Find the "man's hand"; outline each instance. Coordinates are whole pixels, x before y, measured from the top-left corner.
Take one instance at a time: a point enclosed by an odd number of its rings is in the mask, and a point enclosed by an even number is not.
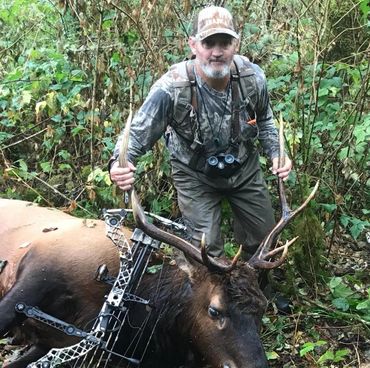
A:
[[[288,158],[290,157],[285,156],[285,163],[283,167],[279,168],[278,169],[279,163],[279,157],[276,157],[272,159],[272,173],[277,175],[278,177],[284,179],[282,180],[286,181],[292,168],[292,161]]]
[[[113,163],[111,167],[110,174],[111,179],[118,187],[124,191],[127,191],[131,189],[134,182],[134,173],[136,169],[136,168],[132,163],[128,162],[128,166],[123,168],[119,166],[119,165],[118,161],[117,161]]]

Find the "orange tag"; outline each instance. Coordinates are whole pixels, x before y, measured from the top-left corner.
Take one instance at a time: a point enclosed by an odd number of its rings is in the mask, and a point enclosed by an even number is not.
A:
[[[256,124],[256,119],[251,119],[253,120],[250,120],[246,122],[248,125],[255,126]]]

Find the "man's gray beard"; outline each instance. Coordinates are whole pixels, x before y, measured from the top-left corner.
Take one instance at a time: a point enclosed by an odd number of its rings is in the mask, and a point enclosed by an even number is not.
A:
[[[209,65],[200,65],[203,72],[208,78],[219,79],[221,79],[227,76],[230,72],[230,68],[228,65],[224,65],[222,69],[220,70],[215,70]]]

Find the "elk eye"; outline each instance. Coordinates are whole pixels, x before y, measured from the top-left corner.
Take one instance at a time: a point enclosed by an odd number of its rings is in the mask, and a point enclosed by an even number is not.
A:
[[[216,309],[212,307],[209,307],[208,309],[208,313],[211,318],[219,318],[221,315],[221,313]]]

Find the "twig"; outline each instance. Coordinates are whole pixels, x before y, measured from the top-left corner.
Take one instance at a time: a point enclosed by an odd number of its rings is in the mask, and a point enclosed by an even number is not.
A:
[[[49,206],[53,207],[52,203],[50,202],[35,189],[30,186],[21,176],[16,173],[18,172],[13,171],[13,174],[16,176],[17,180],[21,181],[22,183],[23,184],[32,191],[37,194],[37,196],[41,197]],[[6,158],[2,149],[0,147],[1,156],[2,154],[5,165],[7,169],[11,169],[11,167],[8,162]]]
[[[64,16],[63,12],[60,12],[54,2],[50,0],[46,0],[56,9],[54,10],[58,13],[61,20],[63,27],[65,35],[68,31],[64,20]],[[66,7],[66,2],[63,6],[64,10],[64,14],[65,13]]]
[[[330,239],[330,244],[329,242],[328,250],[326,256],[326,258],[330,258],[329,257],[331,253],[332,247],[333,246],[335,237],[338,224],[338,207],[336,207],[336,208],[333,215],[334,219],[334,222],[332,232]]]
[[[315,16],[314,18],[314,16],[310,10],[313,8],[313,4],[317,1],[316,0],[312,0],[308,5],[302,0],[301,1],[305,7],[305,10],[300,14],[300,18],[303,18],[305,14],[305,13],[309,11],[311,13],[311,17],[313,17],[318,24],[319,22]]]
[[[71,1],[69,0],[68,1],[69,5],[71,9],[72,9],[75,14],[75,15],[80,23],[80,25],[83,24],[82,20],[79,15],[77,11],[74,7]],[[86,32],[86,37],[92,44],[93,42],[90,37],[89,37],[87,33]],[[82,29],[82,26],[81,27]]]
[[[139,32],[145,44],[148,48],[150,51],[156,62],[158,62],[158,60],[157,56],[154,52],[150,45],[146,39],[144,34],[138,23],[134,18],[123,9],[117,5],[113,2],[107,2],[110,4],[115,8],[124,14],[132,21]]]
[[[155,8],[157,1],[158,0],[154,0],[151,4],[149,3],[150,4],[150,8],[144,19],[144,22],[147,23],[147,21],[151,14],[153,9]]]
[[[96,52],[95,56],[94,75],[93,83],[92,98],[92,103],[91,112],[92,114],[90,127],[91,131],[90,148],[90,159],[91,169],[93,173],[94,167],[94,134],[95,114],[96,94],[97,78],[98,70],[97,72],[98,66],[99,51],[101,39],[101,34],[103,15],[102,11],[100,11],[99,27],[98,32],[98,38]]]
[[[24,138],[8,145],[4,147],[1,147],[2,150],[4,150],[11,147],[21,143],[34,137],[41,134],[42,133],[48,129],[49,128],[44,128],[44,129],[31,135]]]
[[[6,48],[2,50],[0,50],[0,55],[10,49],[15,45],[23,38],[33,30],[36,26],[40,24],[41,23],[37,23],[33,25],[28,29],[28,31],[24,33],[14,41],[11,45]]]
[[[347,321],[351,319],[353,319],[359,322],[369,331],[370,331],[370,322],[363,319],[359,316],[358,315],[335,310],[316,300],[307,298],[307,297],[302,296],[302,299],[306,301],[308,304],[312,304],[328,312],[333,313]]]
[[[365,29],[365,26],[359,26],[357,27],[347,28],[343,30],[338,34],[329,42],[327,44],[319,53],[319,57],[322,56],[320,55],[333,44],[335,43],[337,39],[342,37],[342,35],[346,33],[346,32],[359,30],[360,29]]]
[[[69,202],[73,202],[73,200],[62,193],[54,187],[40,178],[36,176],[34,176],[32,177],[46,186],[50,189],[55,193],[59,195]],[[94,217],[95,215],[85,208],[77,203],[76,202],[76,206],[81,209],[87,213],[91,216]]]
[[[180,15],[174,5],[173,8],[173,9],[180,23],[181,27],[184,31],[188,39],[190,37],[189,33],[184,24],[180,16]]]
[[[21,176],[17,174],[17,172],[13,170],[13,173],[17,178],[20,181],[28,188],[31,190],[44,200],[50,207],[54,207],[54,205],[43,196],[35,189],[30,186],[25,180],[23,180]],[[55,193],[59,195],[71,203],[73,200],[69,198],[52,186],[48,183],[36,176],[32,176],[32,178],[37,180],[49,188]],[[4,162],[7,169],[12,169],[11,164],[10,166],[4,154],[2,149],[0,148],[1,155],[3,156]],[[87,213],[91,216],[94,217],[95,215],[77,203],[76,202],[76,206],[81,209]]]
[[[16,79],[18,80],[2,81],[1,80],[0,85],[4,85],[13,83],[24,82],[31,83],[37,81],[41,81],[41,79]]]
[[[45,122],[50,120],[50,118],[48,117],[43,120],[35,124],[26,130],[16,134],[11,137],[6,139],[2,141],[2,144],[11,140],[13,140],[19,136],[23,136],[28,132],[45,123]]]

